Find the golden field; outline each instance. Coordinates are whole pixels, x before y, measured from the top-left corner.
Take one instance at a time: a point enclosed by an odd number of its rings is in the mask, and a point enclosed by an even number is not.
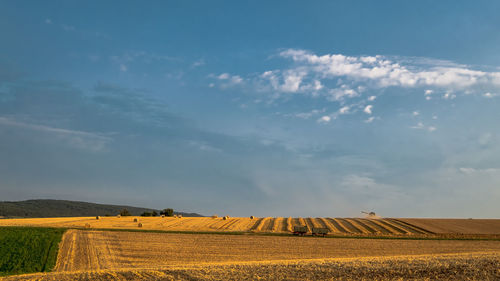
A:
[[[379,219],[363,218],[293,218],[275,217],[254,218],[230,217],[225,220],[221,217],[214,218],[208,217],[185,217],[181,218],[171,217],[99,217],[60,217],[56,218],[0,219],[0,226],[29,226],[102,229],[137,229],[167,231],[214,232],[244,232],[267,233],[290,233],[294,226],[300,226],[307,225],[310,231],[313,227],[328,228],[329,234],[340,236],[344,235],[371,236],[431,236],[448,234],[453,235],[478,235],[500,237],[500,220],[496,219],[428,219],[384,218]]]
[[[462,279],[466,278],[480,280],[500,278],[500,242],[496,241],[424,240],[360,239],[337,238],[333,239],[285,236],[157,233],[112,231],[79,230],[72,229],[65,234],[61,243],[55,272],[23,275],[7,277],[3,280],[135,280],[139,279],[158,280],[230,280],[253,279],[274,280],[278,279],[297,280],[314,280],[340,278],[351,280],[368,279],[396,279],[421,278]]]
[[[56,218],[0,219],[0,226],[68,227],[60,244],[54,272],[9,276],[0,280],[243,280],[329,280],[333,279],[352,280],[430,280],[434,279],[455,280],[500,280],[500,220],[415,219],[319,218],[258,218],[164,217],[61,217]],[[303,237],[288,235],[294,226],[306,225],[310,230],[314,227],[328,228],[332,235],[346,238]],[[437,240],[428,238],[463,238],[474,238],[470,240],[444,239]],[[372,239],[378,237],[411,239]],[[487,241],[475,238],[492,238]]]
[[[62,217],[58,218],[0,219],[0,226],[33,226],[56,227],[83,228],[87,227],[99,229],[138,229],[141,223],[141,229],[171,231],[226,232],[255,232],[278,233],[290,233],[294,226],[306,225],[311,229],[315,227],[328,228],[330,234],[347,235],[351,234],[364,235],[424,235],[432,233],[420,227],[415,227],[399,219],[334,218],[286,218],[280,217],[276,218],[270,217],[252,219],[248,218],[229,218],[225,220],[220,217],[216,218],[206,217],[186,217],[182,218],[168,217],[102,217],[98,220],[94,217]]]

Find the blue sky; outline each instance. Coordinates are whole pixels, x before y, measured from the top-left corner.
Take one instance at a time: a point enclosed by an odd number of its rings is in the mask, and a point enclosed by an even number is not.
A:
[[[495,217],[500,210],[500,133],[498,123],[500,119],[500,33],[499,2],[493,1],[260,1],[154,1],[142,4],[134,1],[0,1],[0,200],[51,198],[144,206],[235,216],[358,216],[361,210],[372,210],[386,217]]]

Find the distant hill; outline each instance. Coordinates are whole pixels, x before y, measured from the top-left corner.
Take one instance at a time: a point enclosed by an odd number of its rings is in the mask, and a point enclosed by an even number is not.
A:
[[[14,202],[0,201],[0,217],[55,217],[95,216],[115,215],[119,214],[121,210],[126,209],[133,215],[139,215],[145,212],[150,212],[155,211],[159,214],[160,210],[138,207],[115,205],[100,204],[84,202],[63,200],[41,199],[36,200],[16,201]],[[179,214],[188,217],[199,217],[203,215],[195,213],[174,212],[174,214]]]

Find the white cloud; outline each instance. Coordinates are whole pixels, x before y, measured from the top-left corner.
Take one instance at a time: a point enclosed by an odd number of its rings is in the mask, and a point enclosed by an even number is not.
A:
[[[52,24],[52,20],[49,18],[47,18],[47,20],[46,18],[44,22],[47,24]]]
[[[329,116],[323,116],[316,121],[319,123],[327,123],[331,121],[331,117]]]
[[[124,64],[120,64],[120,71],[125,72],[127,72],[128,69],[126,65]]]
[[[307,66],[309,72],[319,74],[323,77],[343,77],[354,80],[362,80],[373,81],[378,87],[399,86],[406,87],[429,86],[459,88],[463,88],[482,83],[495,83],[500,81],[500,74],[474,70],[455,65],[432,65],[418,68],[417,65],[412,65],[406,66],[401,63],[411,64],[407,61],[398,62],[382,56],[364,57],[347,56],[340,54],[328,54],[320,56],[303,50],[288,49],[280,53],[283,58],[289,58],[298,63],[303,64],[302,67]],[[432,62],[432,60],[427,60],[427,62]]]
[[[422,129],[424,128],[424,124],[422,122],[418,122],[420,123],[416,123],[418,124],[409,128],[416,129]]]
[[[345,106],[339,109],[339,114],[345,114],[349,113],[350,108],[349,106]]]
[[[479,169],[468,167],[462,167],[458,169],[461,173],[469,175],[474,174],[500,174],[500,169],[498,168],[491,168]]]
[[[483,96],[487,98],[493,98],[498,96],[500,95],[496,93],[492,93],[488,92],[486,93],[484,93]]]
[[[203,59],[199,59],[201,60],[196,61],[192,64],[192,68],[193,66],[194,68],[202,66],[206,64],[204,60]]]
[[[445,99],[455,99],[456,97],[456,95],[452,93],[448,92],[444,94],[443,97]]]
[[[409,128],[415,129],[428,130],[426,131],[433,132],[437,130],[437,128],[433,126],[425,126],[422,122],[418,122],[417,125],[413,126],[412,126]]]
[[[320,109],[322,110],[316,109],[314,109],[309,112],[304,112],[295,114],[295,118],[296,117],[304,119],[308,119],[314,116],[323,112],[325,112],[325,109]]]
[[[433,90],[428,89],[424,91],[426,92],[423,94],[427,96],[432,94],[433,92]]]
[[[240,84],[244,81],[242,77],[238,75],[231,75],[228,73],[223,73],[215,77],[212,73],[209,77],[215,78],[221,81],[220,84],[221,82],[220,86],[223,88],[226,88]]]
[[[416,116],[420,115],[420,112],[419,111],[415,111],[411,114],[414,116]]]
[[[216,77],[220,80],[224,80],[229,79],[230,75],[227,73],[223,73],[218,76]]]
[[[357,92],[346,85],[343,85],[339,88],[332,89],[328,92],[327,97],[327,99],[331,101],[339,101],[344,99],[345,98],[351,98],[359,96],[358,92]]]
[[[376,96],[370,96],[370,98],[369,96],[367,100],[370,101],[374,101],[376,98]]]
[[[375,119],[376,118],[372,116],[367,119],[363,121],[366,123],[372,123]]]
[[[364,109],[363,111],[367,114],[372,114],[372,110],[373,106],[371,105],[367,105]]]

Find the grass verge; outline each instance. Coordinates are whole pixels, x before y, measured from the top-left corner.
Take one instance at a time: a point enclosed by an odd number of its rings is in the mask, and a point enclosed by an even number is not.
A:
[[[66,229],[60,228],[24,227],[0,227],[0,276],[29,273],[51,271],[55,265],[57,257],[59,243]]]

